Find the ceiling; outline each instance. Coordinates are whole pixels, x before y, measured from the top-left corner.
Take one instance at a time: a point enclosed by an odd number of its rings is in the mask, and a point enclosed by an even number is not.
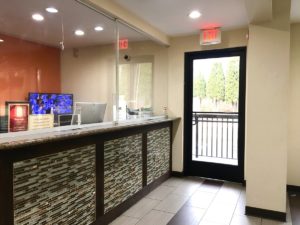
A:
[[[248,24],[247,12],[243,0],[113,0],[123,7],[139,16],[141,18],[160,30],[171,36],[176,36],[197,33],[200,28],[215,27],[223,27],[223,29],[232,29],[244,27]],[[191,20],[188,16],[189,12],[197,8],[203,15],[198,20]]]
[[[24,4],[24,0],[0,0],[0,39],[2,34],[4,34],[19,38],[44,44],[59,47],[60,42],[64,37],[64,45],[66,48],[73,47],[78,47],[98,45],[103,44],[114,43],[115,39],[115,22],[81,4],[74,0],[25,0],[27,4]],[[148,39],[148,38],[129,28],[123,25],[119,25],[121,37],[125,37],[132,41],[136,41]],[[46,18],[41,22],[37,22],[31,19],[32,13],[40,13]],[[57,8],[60,12],[56,14],[51,14],[45,11],[46,8],[51,6]],[[79,37],[74,35],[75,29],[81,29],[85,31],[85,36]],[[100,32],[94,32],[94,26],[102,26],[104,30]],[[62,25],[63,23],[64,35],[62,33]]]
[[[98,45],[103,44],[114,43],[115,39],[115,22],[85,6],[79,3],[75,0],[26,0],[26,5],[23,0],[0,0],[0,37],[4,34],[52,46],[59,47],[59,43],[64,39],[64,44],[66,48]],[[247,26],[251,17],[249,14],[249,4],[255,3],[253,9],[254,15],[261,14],[260,18],[264,17],[271,16],[270,9],[272,0],[110,0],[131,12],[169,36],[180,36],[198,33],[200,28],[220,27],[224,30],[234,29]],[[124,25],[120,25],[120,37],[128,38],[131,41],[135,41],[148,40],[149,38]],[[291,15],[291,22],[295,23],[300,21],[300,0],[292,0]],[[198,19],[194,20],[188,19],[188,13],[194,9],[198,9],[203,15]],[[32,20],[31,15],[34,13],[41,13],[46,19],[42,22],[37,22]],[[56,14],[50,14],[45,11],[45,7],[54,6],[60,11]],[[82,29],[87,33],[82,38],[74,35],[75,29]],[[104,27],[104,31],[96,32],[92,29],[97,25]],[[64,33],[62,33],[62,26],[63,25]]]
[[[265,15],[269,15],[271,11],[267,9],[266,5],[272,7],[272,0],[112,0],[115,2],[135,14],[163,32],[171,36],[177,36],[198,33],[200,28],[215,27],[222,27],[223,30],[229,30],[247,26],[251,17],[248,13],[247,7],[249,7],[249,2],[253,5],[256,12],[252,12],[257,17],[261,18]],[[291,19],[292,22],[300,22],[300,0],[292,0]],[[189,11],[197,9],[203,14],[198,20],[192,20],[188,18]]]

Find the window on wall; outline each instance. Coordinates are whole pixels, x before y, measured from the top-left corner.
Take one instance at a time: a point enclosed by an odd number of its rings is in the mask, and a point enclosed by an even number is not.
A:
[[[133,118],[140,116],[145,116],[151,114],[152,110],[152,92],[153,70],[153,59],[148,57],[148,59],[141,60],[141,59],[138,60],[130,59],[130,62],[124,63],[119,65],[119,78],[120,82],[119,89],[119,105],[120,113],[119,115],[120,119],[124,119]]]

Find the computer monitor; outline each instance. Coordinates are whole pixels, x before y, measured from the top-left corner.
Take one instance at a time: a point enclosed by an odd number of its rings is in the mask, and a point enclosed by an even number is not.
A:
[[[85,124],[98,123],[103,122],[107,103],[89,102],[75,102],[74,109],[74,114],[72,115],[81,115],[76,119],[74,116],[72,119],[72,125],[77,124]]]

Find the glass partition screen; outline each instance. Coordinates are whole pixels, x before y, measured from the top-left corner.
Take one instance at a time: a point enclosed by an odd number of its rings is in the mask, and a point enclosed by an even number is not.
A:
[[[103,123],[112,121],[142,118],[162,114],[164,108],[167,104],[167,93],[165,89],[167,85],[167,49],[151,40],[146,36],[122,23],[107,17],[95,10],[82,4],[78,1],[70,0],[59,1],[55,0],[44,1],[30,0],[12,0],[8,1],[0,0],[1,5],[0,14],[0,137],[4,137],[8,133],[49,130],[61,127],[68,129],[68,127]]]

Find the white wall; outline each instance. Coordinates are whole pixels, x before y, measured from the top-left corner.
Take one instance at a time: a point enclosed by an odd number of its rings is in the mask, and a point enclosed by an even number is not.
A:
[[[286,212],[286,191],[287,169],[287,124],[288,102],[289,59],[290,38],[289,31],[277,30],[254,25],[250,25],[249,30],[249,37],[247,61],[246,100],[246,161],[247,159],[246,170],[247,183],[246,190],[246,205],[253,207],[283,212]]]
[[[191,51],[198,51],[212,49],[230,48],[233,47],[246,46],[247,44],[246,34],[248,33],[248,29],[238,29],[240,30],[228,31],[222,33],[222,44],[204,47],[199,45],[199,35],[187,36],[183,37],[171,38],[171,45],[169,49],[169,65],[168,88],[168,109],[170,116],[180,117],[183,119],[179,123],[175,125],[174,133],[172,166],[173,171],[183,172],[183,132],[184,98],[184,53]]]
[[[295,24],[291,26],[291,46],[290,57],[291,55],[290,64],[290,72],[289,95],[289,112],[288,117],[289,121],[288,138],[288,184],[293,185],[300,186],[300,24]]]

